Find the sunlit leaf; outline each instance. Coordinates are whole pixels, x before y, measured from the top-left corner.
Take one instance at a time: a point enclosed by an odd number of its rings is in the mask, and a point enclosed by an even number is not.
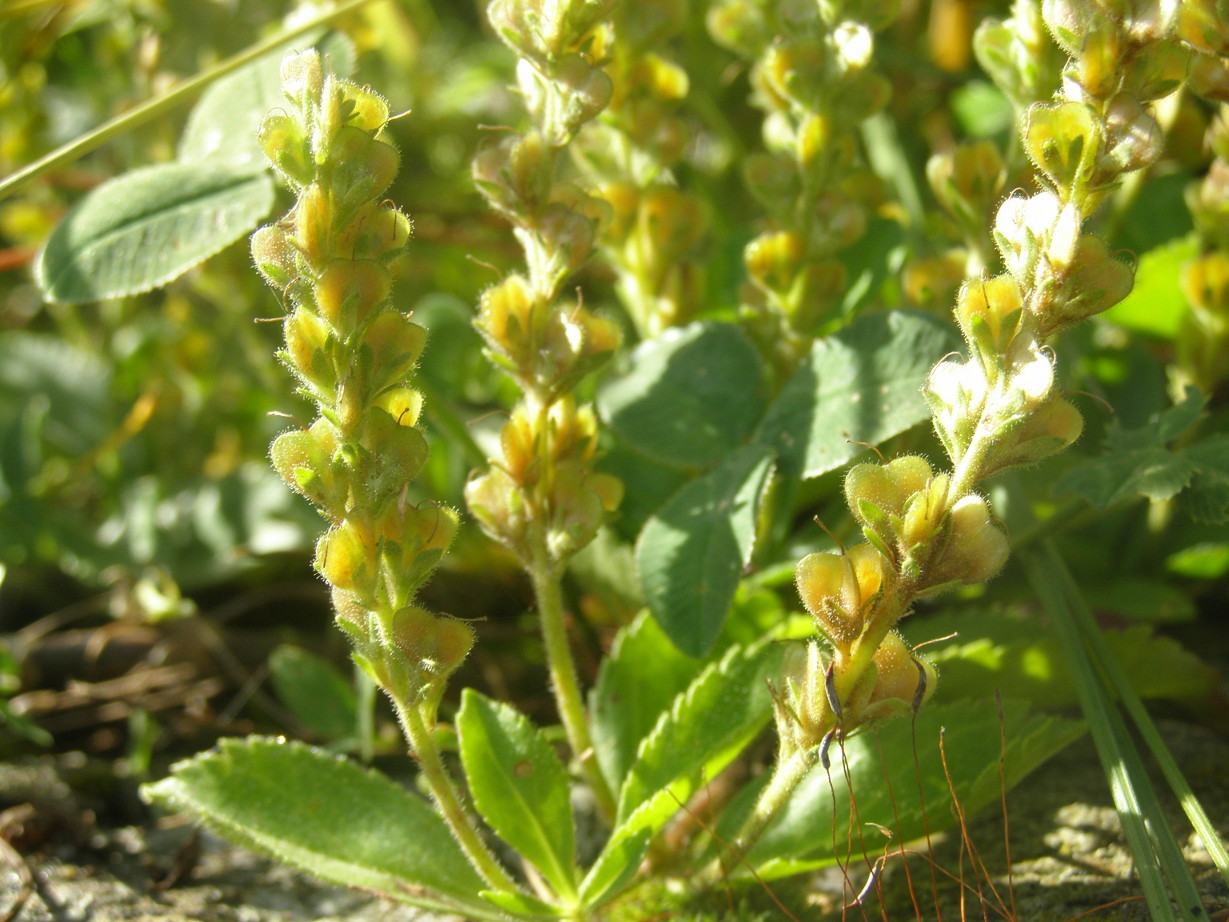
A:
[[[192,163],[166,163],[139,169],[113,179],[91,191],[65,217],[54,230],[38,260],[34,274],[46,298],[63,303],[85,302],[145,292],[168,282],[251,231],[273,206],[274,188],[270,176],[248,169]]]

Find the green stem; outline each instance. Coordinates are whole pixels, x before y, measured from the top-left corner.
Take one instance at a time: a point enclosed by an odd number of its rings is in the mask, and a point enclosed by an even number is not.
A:
[[[797,751],[776,765],[771,779],[758,798],[754,810],[722,855],[715,859],[701,872],[699,879],[703,887],[713,887],[727,876],[737,863],[745,858],[775,818],[781,814],[798,786],[811,770],[818,757],[818,748]]]
[[[64,166],[105,144],[109,140],[163,115],[192,98],[212,82],[277,48],[309,32],[319,28],[361,7],[371,0],[349,0],[332,10],[317,15],[297,26],[284,30],[209,68],[159,97],[147,101],[53,151],[0,181],[0,200],[17,191],[42,174]]]
[[[462,803],[451,778],[446,771],[433,733],[419,709],[394,698],[394,703],[405,734],[418,761],[421,773],[441,814],[473,866],[492,888],[519,893],[518,888],[485,845],[477,831],[475,821]]]
[[[550,561],[546,549],[542,548],[527,565],[536,596],[552,686],[560,716],[568,741],[583,776],[592,789],[600,811],[607,820],[613,820],[617,806],[611,789],[594,754],[584,706],[565,626],[560,579],[557,566]]]

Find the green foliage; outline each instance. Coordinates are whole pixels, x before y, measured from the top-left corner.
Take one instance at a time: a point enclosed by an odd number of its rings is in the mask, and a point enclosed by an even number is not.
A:
[[[60,223],[48,241],[37,267],[38,282],[49,299],[63,303],[77,303],[140,293],[163,285],[249,232],[273,205],[273,185],[270,177],[241,169],[190,162],[156,165],[133,171],[97,190]]]
[[[1079,722],[1057,717],[1031,714],[1025,701],[1004,700],[1001,720],[991,699],[925,707],[912,721],[900,720],[831,748],[831,771],[818,764],[803,782],[785,811],[747,857],[762,879],[769,879],[856,858],[863,848],[861,836],[877,824],[892,832],[894,842],[905,842],[925,834],[928,819],[941,815],[953,802],[946,773],[964,811],[975,810],[999,799],[1002,788],[999,775],[1000,731],[1007,737],[1002,763],[1009,786],[1085,731]],[[866,844],[867,855],[882,849],[881,840]],[[922,796],[902,796],[920,787]],[[912,755],[915,744],[918,752],[916,764]]]
[[[567,775],[556,754],[539,729],[510,706],[493,701],[467,688],[457,718],[461,755],[466,774],[473,789],[474,805],[497,833],[537,868],[559,897],[571,903],[576,895],[574,827]]]
[[[352,748],[358,727],[357,698],[352,684],[328,661],[292,644],[281,644],[269,655],[268,664],[271,680],[280,700],[313,735],[339,748]]]
[[[1102,510],[1126,499],[1141,496],[1157,503],[1179,496],[1188,515],[1197,522],[1223,524],[1229,517],[1229,435],[1211,435],[1198,441],[1191,441],[1188,435],[1202,413],[1207,398],[1190,388],[1181,403],[1162,413],[1147,426],[1129,430],[1110,424],[1105,455],[1088,461],[1067,473],[1056,486],[1056,492],[1078,494]],[[1176,441],[1180,441],[1179,447],[1170,447]]]
[[[1046,710],[1093,704],[1067,635],[1038,630],[1037,589],[1003,561],[1053,531],[1094,610],[1132,625],[1097,636],[1135,695],[1199,707],[1215,692],[1215,672],[1164,632],[1218,610],[1229,565],[1229,435],[1225,435],[1229,121],[1190,99],[1218,92],[1209,62],[1229,49],[1220,8],[1201,0],[1165,6],[1144,28],[1073,2],[1015,2],[1010,22],[985,21],[972,42],[987,79],[892,24],[899,3],[493,1],[482,24],[464,4],[349,4],[333,35],[317,20],[253,45],[249,62],[221,77],[201,64],[231,53],[249,32],[208,8],[171,0],[164,10],[0,15],[0,197],[0,266],[32,259],[35,286],[0,276],[0,573],[45,606],[66,573],[156,629],[223,596],[262,592],[272,572],[307,575],[311,550],[355,659],[392,704],[377,712],[293,625],[267,661],[273,691],[302,733],[343,752],[404,732],[427,801],[383,776],[296,743],[228,739],[146,789],[152,799],[320,877],[465,918],[595,921],[613,913],[674,912],[658,895],[749,883],[740,857],[765,880],[883,853],[867,822],[891,829],[892,848],[988,804],[1083,730]],[[51,740],[9,703],[24,677],[17,645],[0,663],[4,742]],[[299,200],[252,245],[267,291],[232,244],[274,209],[270,159]],[[560,728],[528,681],[544,659],[516,617],[534,608]],[[145,760],[160,727],[136,717],[134,754]],[[242,25],[274,21],[273,0],[252,0]],[[471,671],[461,661],[496,636],[511,637]],[[513,700],[445,687],[453,672]],[[292,387],[320,414],[296,425],[267,417],[301,414]],[[83,142],[19,171],[52,145],[84,132]],[[1104,424],[1083,391],[1116,406],[1119,418]],[[1155,104],[1190,73],[1185,104]],[[1001,483],[1024,484],[1024,499],[1000,500]],[[137,120],[87,128],[126,107]],[[199,90],[185,122],[166,115]],[[955,323],[915,310],[956,306]]]
[[[146,796],[176,809],[188,809],[226,836],[331,881],[374,891],[396,900],[435,909],[473,913],[477,919],[495,917],[475,896],[481,884],[440,818],[424,801],[378,774],[297,743],[255,737],[223,740],[217,749],[177,764],[168,778],[146,788]]]

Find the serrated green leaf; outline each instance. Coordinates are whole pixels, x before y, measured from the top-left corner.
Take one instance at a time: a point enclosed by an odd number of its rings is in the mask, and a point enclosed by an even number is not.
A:
[[[490,700],[469,687],[462,693],[462,705],[456,720],[460,741],[460,753],[475,807],[498,835],[534,865],[561,897],[576,896],[575,837],[567,773],[550,743],[530,721],[509,705]]]
[[[720,662],[710,665],[675,702],[644,741],[619,793],[618,827],[612,838],[624,840],[646,829],[655,834],[704,781],[712,779],[754,738],[771,717],[771,701],[766,679],[778,674],[783,650],[780,645],[769,643],[752,648],[733,647]]]
[[[616,895],[631,881],[646,853],[651,836],[649,829],[643,829],[626,837],[611,838],[582,882],[580,890],[581,904],[587,907],[597,908]]]
[[[745,441],[759,421],[766,403],[764,372],[756,350],[734,325],[719,323],[698,323],[672,330],[639,346],[631,355],[623,373],[607,379],[598,396],[597,405],[604,420],[626,445],[656,461],[681,467],[708,467],[721,459],[731,447]]]
[[[641,613],[616,636],[610,655],[603,660],[591,697],[592,737],[596,756],[607,778],[624,778],[641,742],[680,693],[686,689],[702,667],[700,661],[679,652],[646,611]]]
[[[240,168],[193,163],[165,163],[132,171],[102,184],[83,198],[54,229],[35,266],[36,279],[45,297],[60,303],[79,303],[139,293],[163,285],[254,229],[272,207],[274,194],[271,177]]]
[[[888,722],[873,733],[864,733],[830,749],[831,771],[818,764],[798,787],[789,803],[747,857],[762,879],[770,879],[849,860],[861,841],[860,831],[875,823],[894,831],[894,842],[901,843],[922,835],[928,821],[931,832],[952,819],[951,796],[939,749],[941,732],[948,769],[962,808],[969,815],[1000,797],[1000,725],[994,701],[983,699],[922,707],[916,718],[917,763],[914,759],[914,728],[906,718]],[[1003,729],[1007,742],[1003,765],[1008,789],[1084,732],[1083,723],[1046,715],[1030,715],[1024,701],[1003,701]],[[856,817],[851,818],[851,798],[856,804]]]
[[[357,729],[357,700],[352,684],[328,661],[292,644],[282,644],[273,650],[268,659],[270,678],[280,700],[302,724],[326,742],[336,742],[355,735]]]
[[[687,485],[648,520],[637,541],[636,556],[644,597],[652,615],[673,643],[684,653],[703,657],[717,639],[741,576],[754,548],[758,511],[773,472],[773,453],[768,447],[752,445],[735,449],[715,469]]]
[[[1176,336],[1182,320],[1188,309],[1180,284],[1182,267],[1198,255],[1198,242],[1193,234],[1169,242],[1148,251],[1140,257],[1131,292],[1121,301],[1103,314],[1104,319],[1131,330],[1172,341]]]
[[[170,777],[142,789],[143,796],[173,809],[186,811],[233,841],[338,884],[369,890],[398,901],[490,919],[498,916],[476,898],[484,885],[459,849],[443,821],[428,804],[382,775],[299,743],[252,737],[221,740],[218,748],[174,765]]]
[[[934,363],[960,344],[949,327],[930,317],[916,312],[894,311],[868,314],[835,335],[820,340],[768,410],[754,438],[759,443],[773,446],[778,452],[783,477],[811,478],[836,469],[866,450],[855,442],[876,444],[930,417],[921,390]]]
[[[1105,453],[1071,469],[1054,487],[1056,495],[1077,494],[1096,507],[1104,509],[1134,496],[1143,496],[1153,501],[1163,501],[1183,493],[1183,505],[1196,521],[1218,524],[1229,519],[1229,435],[1216,435],[1174,450],[1166,446],[1187,432],[1198,419],[1206,400],[1195,388],[1189,388],[1183,401],[1155,417],[1148,425],[1126,431],[1111,422]]]

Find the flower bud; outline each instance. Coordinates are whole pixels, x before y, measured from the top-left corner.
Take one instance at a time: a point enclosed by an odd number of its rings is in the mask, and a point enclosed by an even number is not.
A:
[[[338,448],[337,431],[331,423],[322,418],[316,421],[309,430],[292,430],[279,435],[271,447],[270,455],[274,467],[287,485],[319,506],[332,521],[339,521],[345,512],[348,487],[334,459]]]
[[[506,138],[495,144],[484,147],[475,158],[473,166],[474,179],[480,190],[493,206],[514,220],[522,220],[525,216],[537,213],[549,200],[555,178],[553,157],[541,134],[531,132],[525,135]]]
[[[415,366],[426,342],[427,334],[424,329],[411,321],[408,316],[390,310],[382,313],[372,322],[363,335],[364,348],[371,351],[369,387],[377,393],[406,378]]]
[[[472,647],[475,633],[467,624],[456,619],[437,616],[419,608],[410,606],[398,610],[392,620],[392,640],[408,661],[418,665],[433,678],[441,679],[452,673],[463,661]]]
[[[987,395],[989,386],[982,363],[977,361],[960,362],[950,358],[941,362],[932,369],[923,393],[931,410],[935,430],[950,458],[957,459],[962,456],[972,439],[977,421],[973,411]]]
[[[1082,102],[1036,103],[1028,110],[1023,142],[1030,159],[1047,178],[1065,202],[1076,190],[1088,184],[1103,146],[1100,121],[1094,108]]]
[[[283,92],[287,98],[301,109],[306,109],[321,93],[324,81],[324,75],[319,54],[314,48],[301,52],[290,52],[284,57],[280,66],[281,83]]]
[[[744,251],[744,259],[751,278],[765,290],[781,295],[789,291],[805,256],[802,238],[796,231],[787,230],[763,233],[748,243]]]
[[[997,574],[1007,559],[1009,548],[1006,536],[1000,528],[991,522],[989,509],[984,498],[969,493],[956,502],[949,515],[944,546],[937,560],[932,561],[925,574],[927,586],[942,587],[957,583],[971,585],[983,582]]]
[[[793,643],[786,648],[781,668],[782,691],[773,695],[775,724],[784,748],[788,751],[808,751],[819,745],[825,735],[833,726],[832,715],[828,706],[825,683],[828,664],[818,643],[812,640],[804,643]]]
[[[332,215],[327,195],[318,183],[313,182],[301,192],[299,199],[291,213],[294,228],[292,242],[312,268],[320,266],[332,253]]]
[[[306,136],[299,121],[287,114],[274,112],[265,117],[258,130],[258,143],[276,171],[296,190],[301,189],[312,181],[315,173],[315,165]]]
[[[376,566],[376,543],[374,537],[350,519],[328,530],[317,542],[315,564],[317,571],[334,587],[355,593],[358,597],[370,597],[375,589],[378,574]]]
[[[1140,169],[1156,161],[1162,153],[1164,142],[1164,135],[1158,123],[1143,107],[1137,98],[1126,93],[1118,93],[1110,101],[1106,110],[1106,148],[1103,158],[1102,170],[1112,173],[1123,173]]]
[[[931,467],[923,457],[905,454],[885,464],[863,463],[851,468],[845,479],[845,496],[850,509],[863,527],[869,541],[886,556],[893,557],[908,550],[899,546],[897,540],[902,525],[901,518],[910,497],[925,489],[933,474]]]
[[[937,675],[932,665],[915,657],[903,640],[896,633],[889,633],[884,638],[873,657],[875,669],[874,685],[858,722],[880,721],[907,714],[933,696],[937,682]],[[918,688],[924,682],[924,688]]]
[[[398,172],[401,157],[395,147],[351,126],[343,126],[334,139],[329,152],[329,158],[334,167],[330,179],[335,200],[344,220],[349,220],[349,215],[365,203],[378,197],[388,188]]]
[[[818,552],[807,555],[798,564],[796,570],[796,586],[804,605],[816,621],[818,627],[838,649],[847,651],[863,630],[865,617],[884,584],[893,577],[885,557],[870,544],[859,544],[846,553]]]
[[[800,192],[798,172],[790,155],[783,152],[770,153],[753,153],[744,160],[743,167],[744,178],[751,193],[768,208],[775,209],[796,200]],[[816,132],[815,123],[809,120],[803,122],[803,128]],[[800,139],[799,146],[805,139]]]
[[[333,346],[328,325],[318,316],[303,308],[298,308],[283,321],[286,348],[282,355],[286,362],[302,379],[322,395],[331,395],[337,383],[336,372],[333,357]]]
[[[487,535],[524,560],[529,552],[528,535],[533,519],[520,485],[505,471],[497,466],[493,466],[485,473],[470,479],[465,488],[466,506]]]
[[[1005,181],[1005,165],[996,145],[989,141],[981,141],[970,144],[961,144],[949,153],[933,155],[926,163],[926,174],[930,185],[940,203],[956,221],[964,233],[983,233],[987,215],[1000,195]]]
[[[612,93],[612,84],[610,78],[602,69],[593,66],[579,54],[568,54],[559,60],[552,75],[554,84],[552,90],[563,98],[563,106],[557,113],[556,133],[552,141],[558,145],[563,146],[581,126],[595,118],[609,104]]]
[[[346,123],[370,135],[378,135],[389,122],[389,106],[386,100],[369,87],[361,86],[350,81],[340,81],[339,90],[344,100],[347,112]]]
[[[389,502],[400,495],[406,485],[419,473],[427,458],[428,448],[423,434],[408,421],[416,416],[422,397],[410,388],[400,388],[379,397],[376,405],[363,412],[358,440],[363,450],[355,466],[356,483],[354,489],[365,510],[370,513],[378,512]]]
[[[1038,335],[1044,339],[1060,328],[1081,321],[1104,311],[1126,297],[1133,285],[1134,275],[1130,266],[1110,255],[1104,242],[1094,235],[1085,235],[1080,238],[1064,279],[1052,298],[1038,302],[1038,309],[1033,312]]]
[[[707,8],[706,23],[709,33],[717,43],[748,59],[756,58],[773,39],[774,31],[760,6],[747,3],[743,0],[721,0]]]
[[[989,374],[1001,357],[1008,354],[1011,343],[1019,333],[1024,306],[1018,284],[1011,275],[1001,275],[991,279],[973,279],[966,282],[959,292],[954,315],[966,340],[985,365]]]
[[[1179,5],[1176,32],[1177,37],[1205,54],[1219,56],[1229,55],[1229,12],[1221,0],[1184,0]]]
[[[369,203],[360,208],[337,239],[335,252],[347,255],[349,259],[356,261],[376,260],[387,262],[399,256],[412,235],[412,223],[408,217],[394,208],[373,203]]]
[[[346,259],[334,259],[326,265],[314,284],[315,302],[322,316],[339,332],[347,332],[363,325],[373,310],[387,300],[391,289],[392,279],[386,267],[373,260],[354,261]]]
[[[1083,419],[1078,410],[1065,399],[1055,398],[1033,412],[1009,437],[999,440],[985,462],[984,477],[1012,467],[1034,464],[1064,449],[1078,439],[1083,427]]]
[[[271,287],[280,293],[285,292],[298,277],[294,248],[281,228],[275,225],[260,227],[253,235],[251,241],[251,251],[256,266]]]
[[[521,275],[514,274],[508,276],[496,285],[485,290],[480,297],[477,317],[474,323],[495,360],[515,375],[523,376],[530,373],[535,357],[537,338],[546,313],[538,304],[526,280]]]

